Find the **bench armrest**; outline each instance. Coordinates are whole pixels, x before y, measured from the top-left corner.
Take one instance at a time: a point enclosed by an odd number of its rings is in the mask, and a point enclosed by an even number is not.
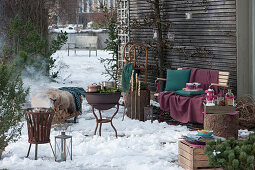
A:
[[[229,86],[225,84],[224,84],[210,83],[212,84],[209,86],[215,86],[222,87],[229,88]]]
[[[156,81],[166,81],[168,79],[162,78],[157,78]]]
[[[154,96],[158,96],[159,84],[158,80],[159,81],[166,81],[168,79],[162,78],[157,78],[155,81],[155,83],[157,87],[156,94],[154,94]]]

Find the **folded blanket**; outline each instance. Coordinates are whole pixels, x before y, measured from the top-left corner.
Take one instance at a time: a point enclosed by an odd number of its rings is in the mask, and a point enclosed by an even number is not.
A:
[[[186,97],[177,95],[175,92],[171,91],[172,92],[161,92],[158,97],[159,105],[160,103],[160,108],[164,111],[170,111],[170,114],[172,118],[182,123],[193,122],[203,123],[203,100],[205,97],[205,95],[199,95],[191,97]],[[213,70],[197,69],[192,69],[190,78],[190,82],[196,82],[201,83],[202,86],[204,90],[208,89],[211,83],[218,83],[218,71]],[[216,87],[216,95],[219,91]]]
[[[135,70],[134,63],[130,63],[126,64],[123,68],[122,75],[122,86],[123,92],[127,92],[125,91],[128,90],[130,87],[130,81],[132,74],[133,70]],[[134,76],[134,81],[135,79],[135,78]],[[133,74],[135,75],[135,73]]]
[[[76,109],[80,114],[82,113],[81,108],[81,102],[80,97],[83,96],[85,97],[85,90],[83,88],[79,87],[62,87],[58,89],[60,90],[67,91],[73,95],[74,100],[76,108]]]

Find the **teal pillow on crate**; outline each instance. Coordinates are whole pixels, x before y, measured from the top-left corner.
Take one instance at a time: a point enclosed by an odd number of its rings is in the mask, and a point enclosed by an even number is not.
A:
[[[206,94],[205,91],[191,91],[177,90],[179,91],[175,91],[175,92],[177,95],[189,97],[203,94]]]
[[[165,91],[174,91],[181,90],[186,87],[186,83],[189,83],[190,79],[190,77],[191,69],[179,70],[173,70],[167,69],[167,75],[166,86]]]

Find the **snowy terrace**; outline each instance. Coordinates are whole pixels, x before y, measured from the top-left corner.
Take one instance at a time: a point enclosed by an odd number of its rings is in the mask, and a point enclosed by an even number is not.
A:
[[[62,125],[62,129],[66,129],[67,134],[73,135],[73,161],[69,161],[60,163],[55,162],[49,144],[39,145],[38,154],[38,160],[34,161],[34,146],[31,150],[29,158],[25,158],[29,146],[27,130],[26,124],[24,124],[21,137],[17,142],[9,144],[6,148],[0,161],[0,168],[15,169],[36,169],[40,170],[49,169],[130,169],[170,169],[174,170],[181,169],[178,165],[177,161],[178,157],[178,151],[177,142],[180,137],[189,133],[193,133],[185,126],[171,126],[165,123],[159,123],[155,120],[151,125],[151,121],[143,122],[125,117],[122,122],[123,106],[115,118],[114,117],[113,123],[118,132],[118,136],[117,140],[109,123],[102,126],[102,137],[93,135],[96,124],[91,108],[84,99],[83,106],[83,114],[79,116],[77,124],[70,124],[66,123]],[[54,56],[57,60],[59,66],[64,68],[60,74],[59,83],[53,83],[43,79],[40,75],[32,81],[25,78],[25,85],[31,87],[31,91],[41,90],[45,88],[57,88],[65,86],[78,86],[87,89],[87,86],[93,83],[98,83],[109,79],[101,73],[105,71],[103,65],[99,62],[99,57],[105,58],[110,56],[108,52],[102,51],[98,51],[98,57],[94,56],[88,57],[88,51],[78,51],[76,55],[67,56],[67,51],[58,51]],[[59,135],[61,130],[61,126],[53,126],[51,133],[51,142],[54,146],[54,136]],[[238,134],[244,136],[249,132],[246,130],[241,130]],[[103,112],[105,116],[111,116],[112,110]]]

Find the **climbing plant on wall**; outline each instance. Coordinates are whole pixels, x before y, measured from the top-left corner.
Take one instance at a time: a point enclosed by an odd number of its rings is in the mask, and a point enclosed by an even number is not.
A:
[[[107,30],[109,37],[105,42],[106,46],[105,50],[109,51],[111,53],[112,57],[110,58],[101,58],[101,63],[104,63],[105,71],[103,74],[107,75],[111,78],[108,79],[116,81],[118,80],[118,48],[119,44],[118,37],[117,24],[116,9],[111,9],[111,12],[109,12],[107,8],[104,8],[105,17],[106,17],[108,22],[107,25]]]

